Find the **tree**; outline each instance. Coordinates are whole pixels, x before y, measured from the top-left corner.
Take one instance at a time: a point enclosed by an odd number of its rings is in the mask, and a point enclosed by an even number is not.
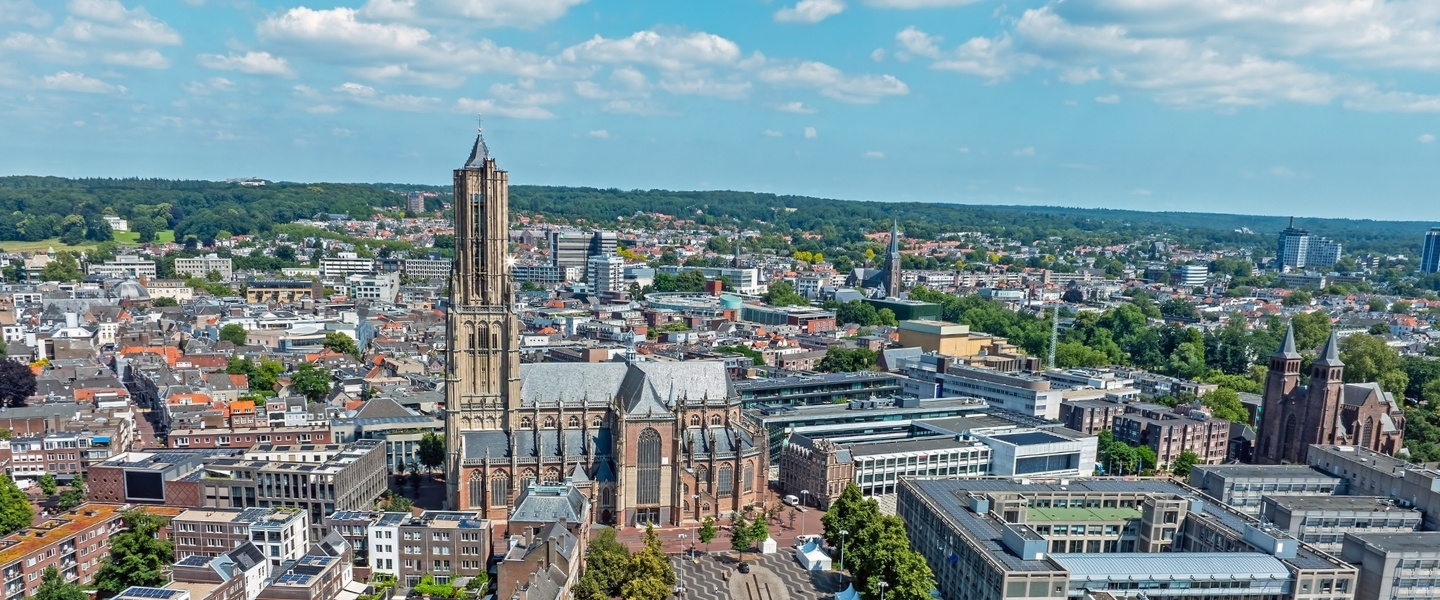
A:
[[[880,517],[879,505],[875,500],[864,498],[860,489],[854,482],[846,484],[840,495],[821,518],[826,544],[837,549],[841,543],[840,531],[845,530],[851,536],[856,535],[866,523]]]
[[[325,336],[322,342],[323,347],[333,352],[359,357],[359,350],[355,340],[348,335],[340,332],[328,332]]]
[[[1235,390],[1223,387],[1206,394],[1201,398],[1201,403],[1211,411],[1213,417],[1229,421],[1244,424],[1250,422],[1250,416],[1240,399],[1238,394]]]
[[[706,516],[703,521],[697,533],[700,543],[704,544],[708,544],[714,540],[717,536],[717,531],[714,519],[710,516]]]
[[[717,346],[711,350],[716,353],[729,353],[740,354],[751,358],[756,366],[762,366],[766,364],[762,353],[750,347],[741,345],[732,345],[730,346]]]
[[[576,597],[582,600],[608,600],[620,594],[622,586],[629,576],[631,557],[627,549],[617,541],[615,529],[605,528],[589,543],[585,558],[585,572],[577,586]]]
[[[9,476],[0,475],[0,536],[7,535],[30,526],[34,516],[34,510],[27,496],[19,488]]]
[[[34,596],[34,600],[88,600],[89,597],[79,585],[69,583],[64,581],[54,565],[46,567],[42,575],[42,583],[37,589]]]
[[[41,278],[47,281],[59,281],[64,282],[80,280],[83,276],[75,253],[67,251],[60,251],[55,253],[55,257],[42,269]]]
[[[29,366],[11,359],[2,359],[0,363],[0,400],[11,406],[24,406],[27,399],[35,393],[37,387],[35,374]]]
[[[443,465],[445,458],[445,439],[443,435],[438,435],[433,432],[427,432],[421,438],[417,452],[417,457],[421,465],[432,470]]]
[[[1397,350],[1388,346],[1385,341],[1377,337],[1363,334],[1347,336],[1340,344],[1341,360],[1345,364],[1344,377],[1346,383],[1378,382],[1384,390],[1403,397],[1408,383],[1408,377],[1401,367],[1403,362]]]
[[[1158,458],[1154,450],[1145,445],[1135,446],[1135,455],[1137,463],[1136,470],[1142,472],[1147,468],[1153,471],[1158,469]]]
[[[318,402],[331,392],[332,386],[332,378],[330,373],[323,368],[312,363],[302,363],[291,376],[291,383],[295,390],[312,402]]]
[[[1372,297],[1366,302],[1367,310],[1371,312],[1385,312],[1389,305],[1387,301],[1382,298],[1376,297]]]
[[[663,550],[662,543],[655,532],[652,524],[647,524],[643,548],[631,557],[628,580],[621,586],[621,595],[628,600],[663,600],[668,597],[676,582],[676,576]]]
[[[223,326],[219,331],[218,338],[221,341],[229,341],[238,346],[242,346],[246,345],[246,329],[241,325],[232,323]]]
[[[795,292],[793,286],[787,282],[783,281],[774,281],[768,285],[767,292],[761,297],[765,302],[773,306],[803,306],[809,304],[809,300]]]
[[[154,298],[152,302],[152,306],[159,307],[173,307],[179,305],[178,300],[172,297],[160,297],[158,298]]]
[[[876,363],[877,353],[864,348],[847,349],[832,345],[828,350],[818,366],[818,370],[831,373],[860,371],[865,370],[872,370]]]
[[[1309,293],[1303,290],[1297,290],[1292,292],[1282,300],[1282,304],[1289,307],[1306,306],[1313,302],[1313,296]]]
[[[60,497],[57,502],[57,509],[61,511],[68,511],[76,508],[85,502],[85,482],[83,477],[76,476],[71,482],[67,489],[60,493]]]
[[[1367,331],[1368,334],[1374,336],[1381,336],[1388,335],[1391,331],[1388,325],[1384,323],[1375,323]]]
[[[150,514],[143,509],[131,509],[121,515],[128,529],[110,537],[110,554],[105,557],[95,576],[95,584],[103,597],[113,596],[131,586],[158,587],[167,581],[166,569],[173,563],[173,547],[170,541],[160,539],[156,536],[166,521],[161,517]]]
[[[1407,313],[1412,309],[1412,304],[1408,301],[1402,300],[1398,300],[1389,307],[1391,312],[1399,314]]]
[[[745,515],[737,513],[732,521],[731,528],[731,546],[734,551],[742,555],[753,547],[756,542],[753,537],[753,530]]]
[[[1197,454],[1189,450],[1183,450],[1171,465],[1171,471],[1176,477],[1187,478],[1193,466],[1199,462],[1199,458]]]
[[[396,495],[387,490],[379,505],[380,510],[388,512],[401,512],[408,513],[412,511],[413,503],[410,499],[403,496]]]
[[[1300,313],[1291,318],[1291,324],[1294,328],[1295,340],[1297,349],[1302,352],[1313,352],[1325,342],[1329,335],[1332,327],[1329,316],[1323,311],[1315,311],[1308,313]]]
[[[42,491],[47,497],[55,494],[57,490],[57,485],[56,480],[53,475],[46,473],[40,477],[38,482]]]

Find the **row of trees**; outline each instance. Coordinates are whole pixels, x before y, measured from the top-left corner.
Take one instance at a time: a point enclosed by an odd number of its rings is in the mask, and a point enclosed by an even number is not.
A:
[[[885,598],[895,600],[929,600],[935,585],[934,575],[922,555],[912,550],[903,521],[896,515],[881,515],[877,500],[864,498],[857,485],[849,482],[839,497],[822,518],[825,542],[832,548],[843,548],[845,565],[850,569],[857,590],[866,598],[879,598],[883,586]]]

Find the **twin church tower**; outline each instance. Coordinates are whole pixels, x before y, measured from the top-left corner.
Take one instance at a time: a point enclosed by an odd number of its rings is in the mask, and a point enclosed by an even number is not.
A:
[[[505,522],[518,495],[529,486],[570,483],[591,499],[591,519],[606,524],[635,525],[647,522],[678,525],[729,515],[763,499],[767,481],[767,442],[762,432],[740,416],[740,402],[721,361],[650,361],[521,364],[519,349],[520,324],[515,311],[508,245],[508,173],[498,169],[481,133],[463,167],[454,171],[455,258],[451,274],[447,317],[446,390],[447,493],[451,509],[481,511],[492,520]]]

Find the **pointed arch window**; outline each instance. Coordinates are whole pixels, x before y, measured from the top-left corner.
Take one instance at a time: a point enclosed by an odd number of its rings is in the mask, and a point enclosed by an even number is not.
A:
[[[710,418],[710,425],[714,426],[718,426],[722,423],[720,415],[712,415]]]
[[[533,422],[530,417],[526,416],[527,417],[521,417],[520,424],[521,428],[528,428],[532,427]]]
[[[572,415],[568,421],[568,428],[580,428],[580,417]]]
[[[510,492],[510,481],[508,476],[505,472],[501,471],[493,475],[490,480],[490,493],[491,499],[490,504],[493,506],[504,506],[508,505]]]
[[[692,415],[690,419],[690,426],[697,427],[701,425],[701,421],[699,415]]]
[[[482,506],[484,501],[485,485],[485,481],[481,471],[477,470],[472,472],[469,482],[469,503],[470,507],[474,508]]]
[[[645,505],[660,504],[660,488],[661,438],[657,431],[652,428],[646,428],[639,435],[637,446],[637,463],[638,471],[636,500],[638,504]]]
[[[732,493],[734,480],[732,467],[728,464],[722,464],[717,470],[717,495],[724,496]]]
[[[544,428],[549,429],[553,429],[556,425],[556,420],[552,417],[546,417],[544,421]]]

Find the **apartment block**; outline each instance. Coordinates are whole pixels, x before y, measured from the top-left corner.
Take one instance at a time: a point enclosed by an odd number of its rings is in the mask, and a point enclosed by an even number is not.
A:
[[[306,513],[297,507],[273,507],[269,508],[226,509],[207,508],[186,510],[172,520],[173,541],[177,559],[191,556],[214,557],[250,543],[254,544],[271,564],[277,566],[284,561],[298,559],[310,546],[309,528]]]
[[[368,529],[369,545],[369,565],[373,572],[393,575],[405,585],[413,587],[428,573],[438,583],[448,583],[453,577],[472,577],[487,570],[491,551],[492,524],[480,512],[462,511],[426,511],[418,516],[401,513],[379,513]]]
[[[1432,598],[1436,595],[1435,582],[1440,576],[1440,532],[1350,534],[1345,534],[1340,555],[1344,560],[1357,566],[1359,570],[1356,600],[1398,600],[1408,598]]]
[[[0,539],[0,579],[3,583],[3,599],[12,600],[34,597],[45,569],[54,566],[65,581],[82,585],[90,583],[103,558],[109,553],[109,537],[125,528],[121,515],[124,505],[92,502]],[[180,511],[159,507],[146,510],[165,516],[172,516]]]
[[[232,259],[219,257],[213,253],[202,257],[186,258],[176,258],[174,265],[174,270],[176,274],[184,277],[207,278],[209,273],[214,272],[219,275],[220,281],[229,282],[233,276]]]
[[[1230,422],[1213,418],[1197,406],[1182,406],[1171,409],[1161,405],[1137,403],[1128,405],[1123,413],[1114,417],[1112,430],[1115,439],[1131,445],[1150,447],[1156,454],[1159,468],[1168,468],[1184,451],[1194,452],[1200,464],[1219,464],[1226,460],[1230,435]]]

